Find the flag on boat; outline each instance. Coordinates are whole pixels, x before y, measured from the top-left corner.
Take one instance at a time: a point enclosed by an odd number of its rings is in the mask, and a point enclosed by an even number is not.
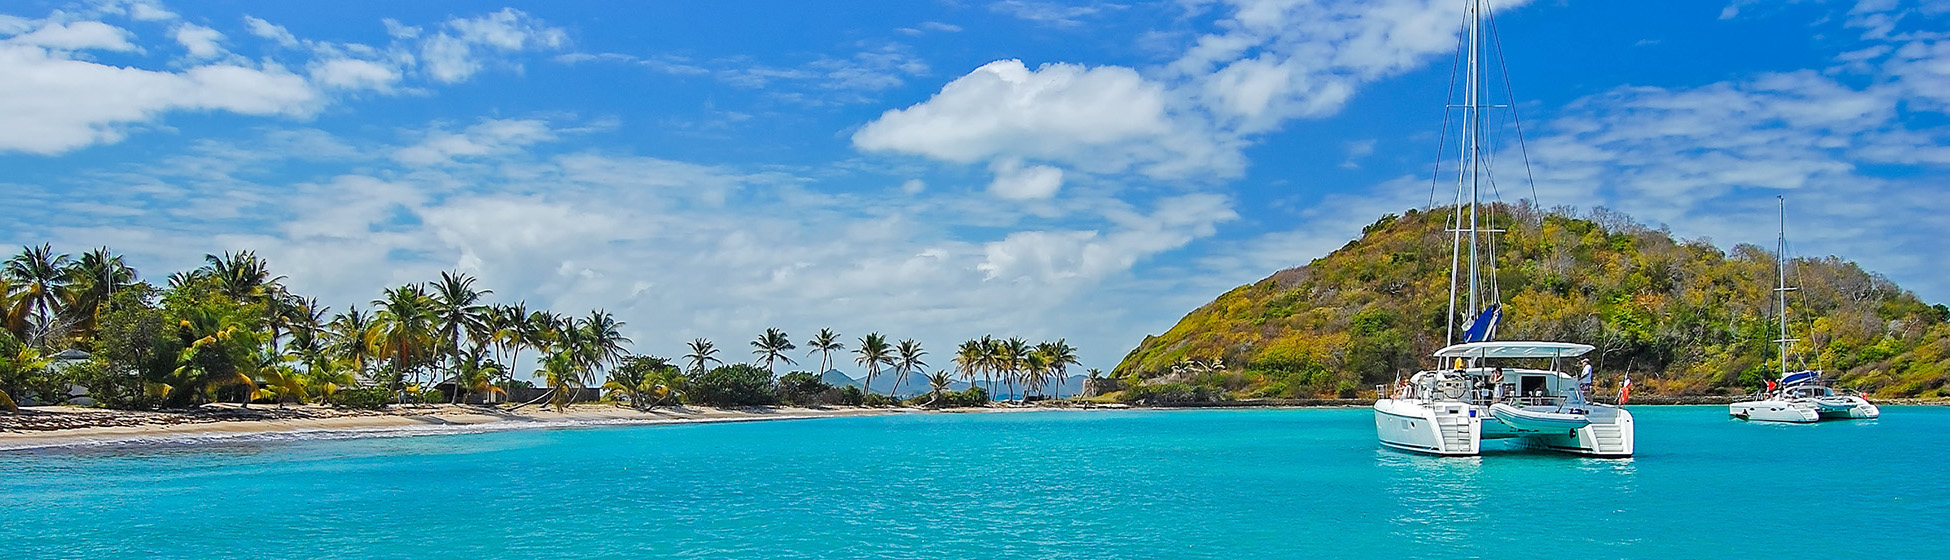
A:
[[[1623,405],[1627,403],[1629,399],[1632,386],[1632,382],[1628,373],[1621,384],[1618,404]]]
[[[1819,379],[1819,371],[1805,370],[1785,374],[1781,381],[1781,386],[1785,388],[1813,382]]]
[[[1487,341],[1493,335],[1494,327],[1500,320],[1501,309],[1499,304],[1492,304],[1478,315],[1465,330],[1463,337],[1463,343]]]
[[[1772,380],[1765,380],[1766,386],[1766,391],[1771,393],[1776,389],[1777,385],[1776,381]]]

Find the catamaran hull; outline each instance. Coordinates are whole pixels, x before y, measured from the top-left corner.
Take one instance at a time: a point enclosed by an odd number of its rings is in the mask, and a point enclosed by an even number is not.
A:
[[[1779,400],[1763,400],[1738,402],[1729,405],[1729,413],[1731,417],[1752,421],[1758,421],[1792,423],[1809,423],[1818,421],[1821,417],[1815,406],[1808,405]]]
[[[1599,458],[1629,458],[1635,453],[1635,434],[1634,419],[1630,412],[1620,408],[1593,404],[1593,409],[1583,417],[1587,424],[1571,428],[1572,422],[1549,429],[1512,428],[1509,437],[1520,438],[1519,443],[1525,447]],[[1508,427],[1507,421],[1499,421]]]
[[[1381,444],[1398,450],[1442,456],[1469,456],[1479,454],[1482,419],[1471,413],[1469,405],[1459,402],[1427,402],[1402,399],[1380,399],[1374,405],[1377,436]]]
[[[1879,417],[1879,407],[1863,399],[1852,397],[1837,396],[1833,397],[1808,399],[1815,408],[1820,420],[1841,419],[1873,419]]]

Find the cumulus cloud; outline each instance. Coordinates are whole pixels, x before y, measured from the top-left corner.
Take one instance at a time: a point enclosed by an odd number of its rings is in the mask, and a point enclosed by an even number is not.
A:
[[[210,28],[188,23],[180,23],[172,30],[171,35],[177,42],[185,48],[190,58],[195,59],[208,59],[218,57],[226,52],[218,42],[223,38],[223,34]]]
[[[1018,200],[1046,199],[1054,196],[1062,185],[1063,173],[1061,169],[1045,165],[1023,166],[1017,159],[998,160],[991,168],[996,176],[988,188],[989,192],[1005,199]]]
[[[289,47],[294,47],[300,44],[296,36],[285,28],[260,18],[246,15],[243,19],[247,29],[252,35],[271,40],[282,46]]]
[[[398,149],[393,158],[402,163],[415,166],[427,166],[452,163],[458,159],[512,153],[532,144],[553,139],[557,135],[546,122],[532,119],[509,119],[505,120],[488,120],[471,126],[460,132],[429,130],[418,144]]]
[[[389,91],[402,77],[400,72],[396,67],[371,61],[347,58],[338,58],[313,62],[308,72],[312,80],[322,86],[338,89]]]
[[[527,49],[555,49],[567,44],[567,34],[563,29],[550,26],[518,10],[505,8],[498,12],[475,18],[454,18],[445,23],[444,28],[426,39],[419,53],[427,73],[437,81],[451,83],[467,79],[484,68],[487,61],[482,56],[482,51],[512,52]]]

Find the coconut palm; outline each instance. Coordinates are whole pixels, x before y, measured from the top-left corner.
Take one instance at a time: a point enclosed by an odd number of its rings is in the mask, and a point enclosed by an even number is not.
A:
[[[247,250],[235,253],[227,252],[221,256],[205,254],[206,264],[193,272],[192,277],[206,277],[214,281],[218,290],[234,300],[244,303],[254,303],[262,301],[282,287],[283,276],[272,276],[269,271],[268,262]]]
[[[776,328],[768,328],[760,337],[750,342],[754,349],[752,353],[759,356],[769,373],[775,374],[774,362],[780,360],[790,364],[797,363],[783,353],[796,348],[784,331]]]
[[[175,334],[183,349],[176,358],[176,366],[167,378],[149,387],[149,392],[173,407],[193,403],[199,396],[215,398],[222,389],[242,387],[242,405],[248,407],[249,401],[257,397],[257,385],[252,376],[262,363],[262,344],[254,332],[229,315],[208,307],[193,307],[182,312]]]
[[[64,270],[69,277],[74,303],[69,307],[70,323],[74,324],[79,338],[91,338],[109,301],[117,291],[130,287],[136,282],[137,272],[125,265],[121,256],[113,254],[108,248],[102,247],[85,253]]]
[[[950,386],[953,379],[952,375],[945,371],[938,370],[935,373],[928,376],[932,396],[930,404],[935,407],[939,407],[944,394]]]
[[[976,375],[981,371],[982,349],[978,340],[971,339],[960,344],[957,348],[954,360],[957,370],[970,386],[975,386]]]
[[[494,401],[493,395],[506,395],[505,389],[495,385],[495,381],[505,376],[503,366],[486,355],[484,348],[478,347],[462,354],[454,377],[455,385],[455,402],[464,401],[466,397],[478,393],[488,393],[490,402]]]
[[[1001,342],[989,335],[985,335],[977,342],[980,350],[980,358],[979,362],[983,371],[983,376],[990,395],[998,395],[996,384],[999,380],[1000,374],[1004,371],[1005,361]]]
[[[681,386],[683,379],[676,366],[670,364],[663,358],[652,356],[631,356],[625,358],[609,372],[609,378],[603,386],[611,398],[626,397],[633,408],[642,409],[660,404],[671,396],[681,394]]]
[[[9,280],[12,304],[6,315],[6,328],[19,340],[38,348],[45,348],[48,338],[60,334],[52,332],[59,323],[56,316],[68,306],[73,298],[70,289],[72,282],[67,270],[71,260],[68,254],[54,254],[50,245],[44,244],[38,247],[24,247],[21,253],[7,260],[0,269],[0,274]]]
[[[816,352],[822,356],[820,375],[832,369],[831,352],[844,350],[844,344],[839,334],[829,328],[822,328],[807,344],[810,349],[808,355],[809,356]]]
[[[687,348],[691,351],[683,357],[690,362],[694,373],[702,373],[710,363],[723,364],[722,360],[716,358],[717,350],[712,342],[703,338],[696,338],[688,343]]]
[[[474,288],[475,278],[464,273],[441,272],[439,280],[433,283],[431,293],[433,301],[432,312],[435,319],[435,333],[441,345],[439,350],[447,360],[449,377],[458,373],[465,349],[461,345],[461,339],[465,337],[478,339],[487,330],[486,321],[487,306],[481,303],[482,297],[493,292]],[[460,391],[456,390],[453,395],[457,402]]]
[[[1060,339],[1055,342],[1045,342],[1037,345],[1035,352],[1047,357],[1049,372],[1055,379],[1055,398],[1061,398],[1061,386],[1065,379],[1068,365],[1081,365],[1075,353],[1076,349],[1068,344],[1066,339]]]
[[[890,394],[897,392],[903,385],[909,374],[928,365],[921,358],[927,354],[920,344],[912,339],[903,339],[896,347],[896,359],[894,364],[897,371],[897,379]]]
[[[352,306],[346,312],[335,315],[326,328],[329,340],[327,347],[330,353],[346,361],[358,377],[364,378],[370,375],[370,362],[378,355],[377,350],[382,334],[379,323],[371,313],[359,310],[356,306]]]
[[[585,373],[593,377],[626,355],[623,345],[634,342],[620,333],[620,328],[626,324],[616,320],[613,315],[600,309],[591,311],[587,318],[576,321],[573,329],[577,334],[574,346],[569,347],[576,353]]]
[[[582,374],[578,367],[578,362],[569,350],[564,349],[545,355],[540,361],[540,367],[537,372],[551,391],[551,404],[556,407],[558,412],[564,411],[574,396],[572,392],[584,386],[581,380]]]
[[[436,356],[438,343],[434,328],[438,318],[434,311],[436,303],[421,284],[410,284],[385,291],[385,297],[371,303],[378,308],[377,321],[379,328],[379,355],[388,359],[392,367],[390,381],[396,390],[406,388],[407,375],[411,372],[414,385],[419,384],[419,370]]]
[[[1050,359],[1046,354],[1031,351],[1024,356],[1019,369],[1019,374],[1023,384],[1025,396],[1032,393],[1040,395],[1050,380]]]
[[[1020,378],[1026,360],[1031,351],[1030,345],[1023,339],[1019,337],[1012,337],[998,343],[996,359],[1004,373],[1003,377],[1005,385],[1011,394],[1016,394],[1016,385]]]
[[[891,347],[887,341],[885,336],[878,333],[872,333],[859,340],[859,345],[856,349],[856,363],[866,368],[867,372],[865,384],[866,390],[870,395],[873,391],[871,385],[872,381],[879,373],[883,365],[890,365],[894,363]]]

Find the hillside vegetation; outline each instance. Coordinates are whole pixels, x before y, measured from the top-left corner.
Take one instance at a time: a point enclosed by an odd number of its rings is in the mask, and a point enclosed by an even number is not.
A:
[[[1707,240],[1684,241],[1601,208],[1584,217],[1500,204],[1494,208],[1495,226],[1508,231],[1494,235],[1496,286],[1506,309],[1497,339],[1577,341],[1599,347],[1590,356],[1600,370],[1600,385],[1608,389],[1629,371],[1637,394],[1687,395],[1744,393],[1759,387],[1779,366],[1772,304],[1776,259],[1768,250],[1744,243],[1724,252]],[[1296,398],[1367,395],[1374,385],[1433,364],[1428,356],[1444,344],[1451,237],[1445,230],[1450,208],[1385,216],[1344,247],[1310,263],[1234,289],[1188,314],[1165,334],[1147,337],[1112,372],[1122,385],[1152,392],[1160,388],[1247,397]],[[1950,308],[1925,303],[1883,277],[1835,256],[1791,260],[1790,333],[1801,339],[1790,351],[1790,368],[1820,368],[1844,385],[1881,397],[1941,397],[1950,367]],[[1774,229],[1758,223],[1752,239],[1772,239]]]

